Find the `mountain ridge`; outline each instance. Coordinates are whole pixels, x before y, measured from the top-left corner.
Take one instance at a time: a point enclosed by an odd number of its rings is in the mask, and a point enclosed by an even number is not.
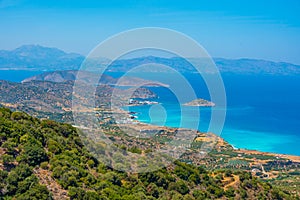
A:
[[[0,70],[35,70],[46,71],[69,70],[78,70],[85,59],[85,56],[74,53],[67,53],[57,48],[44,47],[39,45],[24,45],[13,50],[0,50]],[[292,75],[296,74],[300,74],[300,66],[285,62],[275,62],[262,59],[238,58],[240,59],[213,58],[214,61],[221,73],[252,74]],[[179,72],[196,72],[192,65],[185,59],[177,57],[170,58],[150,56],[116,60],[111,63],[109,70],[112,72],[125,72],[136,66],[146,64],[153,66],[154,63],[170,66]],[[100,58],[92,58],[85,61],[91,66],[95,66],[91,70],[96,70],[109,64],[111,60]],[[202,63],[201,59],[189,58],[194,60],[197,63]],[[159,71],[155,68],[156,72],[163,72],[160,67]],[[209,72],[209,70],[204,67],[204,71]]]
[[[20,70],[24,69],[31,70],[46,70],[73,69],[78,68],[83,60],[84,60],[84,56],[74,53],[67,53],[59,49],[55,48],[44,47],[39,45],[24,45],[10,51],[5,50],[0,51],[0,69],[16,69]]]

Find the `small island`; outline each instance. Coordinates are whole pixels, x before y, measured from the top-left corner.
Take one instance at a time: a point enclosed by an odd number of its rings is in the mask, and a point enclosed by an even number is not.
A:
[[[182,105],[187,106],[191,106],[206,107],[214,107],[215,105],[215,103],[209,101],[204,99],[198,98],[200,99],[196,99],[192,101],[188,102]]]

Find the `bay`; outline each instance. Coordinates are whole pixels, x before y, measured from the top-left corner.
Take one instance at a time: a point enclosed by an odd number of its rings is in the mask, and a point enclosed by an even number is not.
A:
[[[300,77],[296,76],[252,75],[245,75],[223,74],[222,76],[226,90],[227,104],[227,112],[226,119],[223,130],[220,136],[236,148],[240,148],[285,154],[300,155],[300,111]],[[212,109],[221,109],[217,106],[214,108],[205,108],[185,107],[186,110],[200,109],[200,120],[197,117],[193,116],[194,112],[186,111],[182,112],[182,108],[176,99],[176,95],[172,95],[168,88],[156,87],[157,88],[150,88],[160,96],[159,101],[161,103],[158,110],[151,106],[141,106],[129,107],[130,111],[137,112],[138,120],[147,123],[175,127],[194,128],[196,120],[200,122],[197,129],[204,132],[208,130]],[[189,80],[195,91],[198,98],[210,99],[205,83],[196,74],[185,74],[185,77]],[[186,123],[179,123],[183,118]],[[172,79],[171,74],[168,74],[169,79]]]
[[[20,70],[0,70],[0,80],[4,80],[14,82],[20,82],[25,79],[29,77],[44,73],[44,71],[38,71]]]

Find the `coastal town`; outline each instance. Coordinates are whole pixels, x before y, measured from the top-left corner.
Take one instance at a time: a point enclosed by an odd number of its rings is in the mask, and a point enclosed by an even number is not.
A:
[[[159,102],[155,101],[145,100],[131,99],[133,98],[129,99],[128,107],[129,106],[135,106],[146,105],[150,105],[159,104]]]

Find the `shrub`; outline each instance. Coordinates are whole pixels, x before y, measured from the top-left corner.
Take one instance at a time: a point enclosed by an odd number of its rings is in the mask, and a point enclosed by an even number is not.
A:
[[[2,156],[2,160],[4,165],[7,165],[14,161],[14,157],[11,155],[6,155],[6,154]]]
[[[32,166],[34,166],[38,165],[42,162],[47,161],[48,159],[47,155],[44,149],[40,146],[36,144],[30,145],[32,144],[26,144],[24,147],[24,152],[19,156],[18,161],[22,162],[27,163]]]
[[[231,187],[229,188],[225,191],[225,196],[229,198],[234,197],[235,197],[235,193],[234,188]]]
[[[48,162],[42,162],[40,165],[41,168],[44,169],[48,169]]]
[[[189,189],[185,182],[184,182],[181,180],[178,181],[173,183],[170,183],[169,188],[170,190],[174,190],[178,192],[183,195],[187,194],[189,191]]]

